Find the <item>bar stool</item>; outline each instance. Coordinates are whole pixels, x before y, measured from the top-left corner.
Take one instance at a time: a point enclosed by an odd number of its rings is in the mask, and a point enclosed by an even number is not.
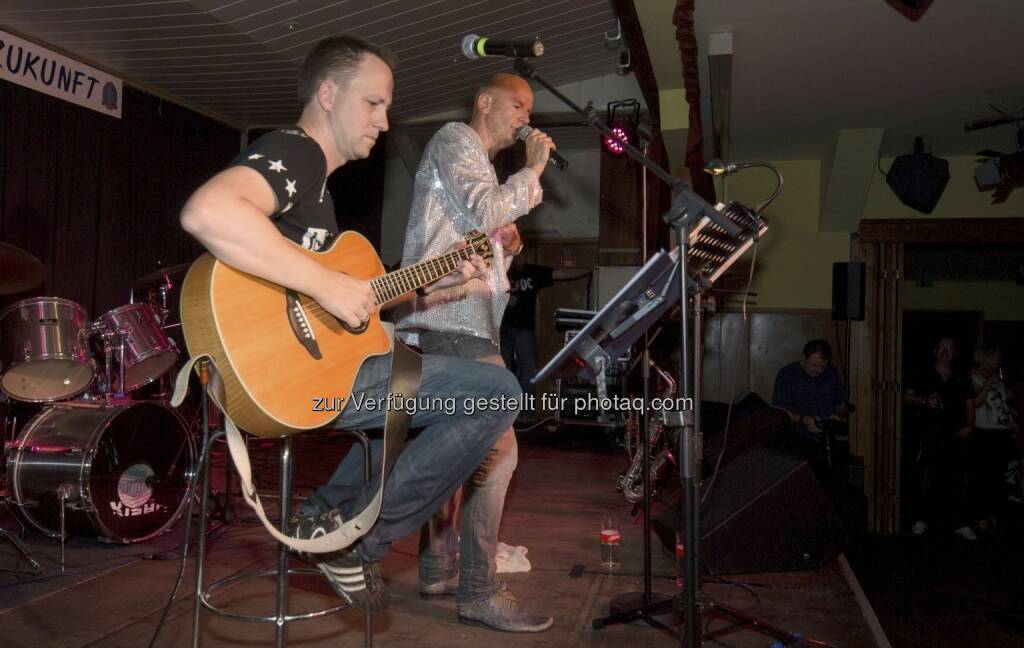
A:
[[[200,498],[199,531],[196,561],[196,585],[193,611],[192,644],[194,648],[199,647],[199,627],[201,608],[205,607],[215,614],[244,621],[274,623],[276,627],[276,647],[281,648],[285,647],[287,623],[310,619],[333,613],[351,607],[348,603],[299,614],[287,614],[288,580],[290,575],[306,573],[321,574],[320,570],[315,568],[294,569],[288,567],[289,557],[288,547],[278,542],[278,560],[276,569],[244,572],[221,579],[203,588],[203,574],[206,551],[207,506],[209,493],[210,448],[215,440],[224,435],[224,431],[218,431],[210,436],[204,445],[203,464],[200,468],[202,475],[202,488]],[[263,616],[239,613],[214,604],[211,600],[216,591],[235,582],[249,579],[266,577],[276,575],[276,614]],[[282,440],[280,456],[280,486],[281,530],[287,534],[291,508],[293,472],[292,436],[284,436]],[[355,430],[339,430],[353,437],[362,446],[364,483],[368,483],[371,473],[371,460],[368,439],[363,432]],[[366,611],[364,625],[365,631],[364,642],[365,648],[373,648],[372,612]]]

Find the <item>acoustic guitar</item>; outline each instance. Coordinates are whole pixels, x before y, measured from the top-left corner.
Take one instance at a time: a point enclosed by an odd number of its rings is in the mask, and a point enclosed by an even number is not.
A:
[[[258,436],[281,436],[324,426],[337,417],[351,393],[356,374],[367,358],[391,351],[391,341],[376,311],[365,325],[353,330],[307,296],[240,271],[205,253],[192,264],[183,282],[181,297],[182,328],[190,355],[210,354],[223,382],[225,402],[219,403],[239,428]],[[323,266],[369,282],[378,305],[386,305],[455,271],[459,263],[475,253],[488,260],[494,256],[487,236],[474,230],[466,238],[466,247],[387,273],[375,250],[358,232],[343,232],[327,250],[315,252],[296,246]]]

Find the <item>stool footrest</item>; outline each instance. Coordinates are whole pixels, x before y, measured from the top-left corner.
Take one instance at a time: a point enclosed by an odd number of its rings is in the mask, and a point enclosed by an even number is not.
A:
[[[217,614],[225,617],[256,622],[278,623],[282,621],[286,623],[314,618],[337,612],[352,606],[348,603],[301,614],[289,614],[280,619],[275,615],[264,616],[245,614],[226,609],[213,604],[210,600],[215,591],[236,582],[256,578],[275,577],[279,576],[277,568],[260,571],[238,573],[219,580],[207,586],[200,594],[200,599],[204,607]],[[288,572],[289,576],[301,574],[313,574],[322,575],[319,569],[311,568],[302,568],[296,569],[290,568]]]

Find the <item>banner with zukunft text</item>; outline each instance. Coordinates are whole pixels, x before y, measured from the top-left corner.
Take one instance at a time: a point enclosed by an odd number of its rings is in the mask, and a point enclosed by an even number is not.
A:
[[[0,78],[117,118],[121,116],[122,80],[95,68],[8,33],[0,29]]]

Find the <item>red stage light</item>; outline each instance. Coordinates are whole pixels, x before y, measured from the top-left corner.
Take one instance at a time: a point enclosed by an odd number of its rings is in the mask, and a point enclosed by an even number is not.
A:
[[[621,155],[624,151],[623,143],[630,143],[630,137],[627,129],[620,125],[614,125],[611,129],[615,137],[603,136],[603,144],[606,150],[615,155]]]

